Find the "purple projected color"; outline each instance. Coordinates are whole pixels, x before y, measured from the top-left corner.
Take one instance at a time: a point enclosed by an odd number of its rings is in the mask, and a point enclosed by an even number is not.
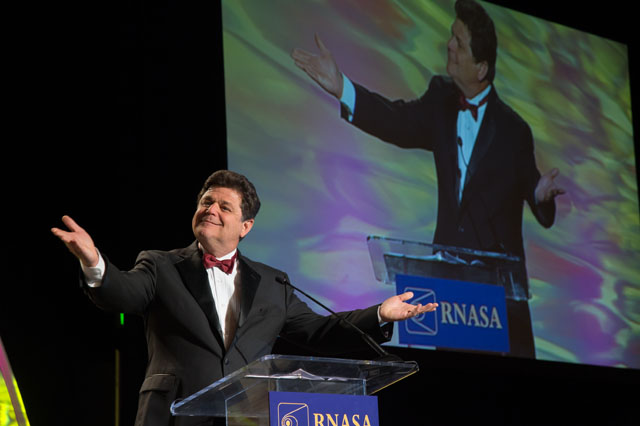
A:
[[[445,73],[446,46],[454,17],[453,1],[376,1],[326,1],[268,2],[235,0],[222,2],[229,167],[247,175],[256,185],[264,205],[252,231],[240,247],[247,256],[287,271],[293,283],[314,294],[334,309],[343,310],[375,304],[394,293],[394,288],[375,280],[366,244],[368,234],[431,243],[435,226],[437,190],[432,154],[423,150],[402,150],[362,133],[339,118],[339,103],[316,86],[291,60],[290,51],[297,46],[315,52],[314,35],[317,31],[347,76],[390,98],[412,99],[422,95],[433,75]],[[499,45],[495,85],[501,97],[529,123],[534,134],[537,164],[542,173],[556,166],[560,171],[559,183],[569,193],[558,198],[554,228],[544,230],[525,206],[523,230],[532,297],[530,304],[538,359],[640,368],[640,226],[633,144],[627,46],[488,4],[483,4],[496,23]]]

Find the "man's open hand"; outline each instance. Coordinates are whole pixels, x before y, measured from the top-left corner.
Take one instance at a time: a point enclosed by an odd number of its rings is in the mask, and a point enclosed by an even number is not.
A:
[[[66,245],[70,252],[76,256],[80,260],[84,266],[90,267],[97,266],[99,259],[98,252],[89,234],[82,228],[70,217],[65,215],[62,219],[63,222],[68,229],[68,231],[55,227],[51,229],[52,233],[60,239]]]
[[[423,313],[434,311],[438,305],[437,303],[433,303],[413,305],[405,302],[414,296],[412,292],[405,292],[405,293],[391,297],[384,301],[381,306],[379,312],[382,321],[387,322],[402,321],[414,317]]]
[[[304,71],[317,83],[326,91],[338,99],[342,97],[343,83],[343,77],[330,51],[324,45],[316,33],[315,38],[316,44],[319,50],[318,54],[311,53],[299,48],[294,49],[291,54],[295,64]]]

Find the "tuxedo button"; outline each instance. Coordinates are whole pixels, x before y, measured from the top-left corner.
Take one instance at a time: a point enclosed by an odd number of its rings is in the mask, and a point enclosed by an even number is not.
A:
[[[224,364],[227,365],[229,364],[229,359],[227,358],[224,359]]]
[[[462,233],[464,232],[464,228],[463,226],[459,226],[458,228],[458,232]]]

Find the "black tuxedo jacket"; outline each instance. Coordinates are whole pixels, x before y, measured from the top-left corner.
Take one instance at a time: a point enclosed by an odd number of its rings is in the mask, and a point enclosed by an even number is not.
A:
[[[527,123],[498,97],[495,88],[491,89],[487,106],[468,167],[461,203],[457,197],[458,189],[457,120],[459,91],[450,79],[436,75],[423,96],[413,101],[391,101],[356,84],[356,103],[352,124],[378,138],[404,148],[422,148],[433,152],[437,171],[438,193],[437,223],[433,242],[439,244],[501,252],[524,257],[522,230],[523,205],[526,200],[540,223],[546,227],[552,226],[555,214],[555,202],[535,203],[534,191],[540,177],[535,160],[532,133]],[[341,116],[346,117],[347,110],[343,107]]]
[[[204,424],[210,420],[193,417],[170,417],[169,407],[173,400],[188,396],[271,351],[278,336],[312,348],[318,353],[331,354],[363,348],[362,341],[338,319],[317,315],[293,293],[292,289],[277,282],[275,277],[284,277],[285,273],[260,263],[254,262],[239,254],[238,261],[241,296],[240,316],[234,339],[227,351],[225,349],[214,302],[200,251],[195,243],[186,248],[169,251],[145,251],[139,255],[134,268],[127,272],[121,271],[108,261],[101,287],[85,289],[91,299],[101,308],[118,312],[135,313],[143,316],[148,349],[148,362],[145,379],[141,387],[136,425],[160,426]],[[381,328],[378,323],[376,306],[370,308],[341,314],[380,341],[389,339],[390,327]]]

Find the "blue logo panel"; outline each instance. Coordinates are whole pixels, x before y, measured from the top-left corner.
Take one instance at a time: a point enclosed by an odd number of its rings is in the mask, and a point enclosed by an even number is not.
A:
[[[435,312],[426,313],[403,322],[398,323],[399,343],[409,345],[433,346],[437,347],[502,352],[509,352],[509,341],[505,293],[504,288],[500,286],[452,280],[404,275],[396,275],[396,289],[398,294],[410,291],[415,294],[410,303],[430,303],[437,302],[439,305]]]
[[[378,412],[377,397],[369,396],[329,394],[284,392],[269,392],[270,418],[270,426],[331,426],[335,425],[364,426],[378,426]]]

